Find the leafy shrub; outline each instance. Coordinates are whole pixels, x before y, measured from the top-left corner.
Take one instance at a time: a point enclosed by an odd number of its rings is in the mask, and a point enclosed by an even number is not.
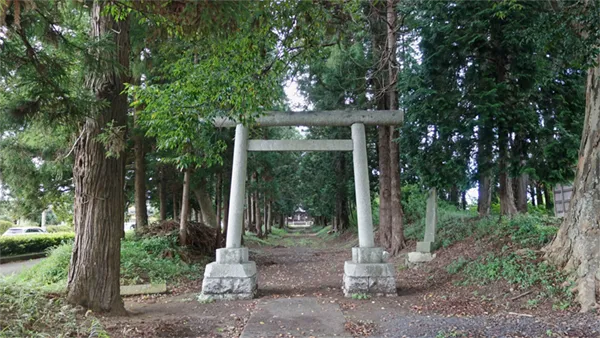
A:
[[[65,243],[53,248],[48,249],[48,257],[31,268],[23,271],[15,277],[18,284],[22,283],[39,287],[47,288],[49,290],[62,290],[66,285],[70,260],[72,251],[72,243]]]
[[[503,279],[509,283],[524,289],[534,286],[540,286],[549,295],[562,298],[568,298],[572,296],[568,290],[569,286],[563,284],[568,277],[553,266],[543,261],[539,261],[536,253],[531,250],[526,250],[520,254],[513,252],[504,255],[492,254],[468,263],[464,268],[465,284],[470,284],[475,283],[483,285],[495,281]]]
[[[462,256],[461,256],[456,260],[452,261],[449,265],[446,266],[446,271],[450,274],[455,274],[462,270],[468,262],[469,261]]]
[[[418,185],[414,184],[408,184],[402,186],[402,197],[401,201],[405,219],[405,222],[410,223],[415,223],[425,219],[426,206],[427,192],[421,189]]]
[[[0,279],[0,329],[0,338],[29,337],[63,338],[70,337],[88,337],[92,331],[106,334],[96,318],[91,315],[87,315],[83,318],[78,316],[75,308],[67,304],[63,297],[50,297],[43,291],[34,287],[24,287],[5,280]]]
[[[49,248],[54,247],[74,239],[75,233],[53,233],[55,234],[23,235],[4,237],[0,237],[0,253],[4,256],[11,256],[32,253],[38,253],[43,252]]]
[[[121,284],[139,284],[149,282],[172,282],[182,277],[191,278],[200,277],[203,271],[202,264],[186,264],[178,253],[177,236],[137,238],[129,236],[121,244]],[[57,291],[65,288],[66,284],[72,248],[72,243],[66,243],[50,250],[48,257],[30,269],[24,271],[8,279],[17,284],[30,285],[37,287],[45,287],[50,291]]]
[[[58,225],[54,226],[48,226],[46,227],[46,231],[50,233],[69,232],[74,232],[74,230],[73,226],[65,225]]]
[[[12,222],[4,220],[0,220],[0,235],[1,235],[5,232],[10,228],[15,226]]]
[[[202,274],[203,270],[200,264],[188,264],[184,262],[179,254],[177,242],[177,236],[165,236],[161,237],[151,237],[127,239],[122,241],[121,246],[121,284],[137,284],[149,282],[153,283],[158,282],[173,281],[183,277],[190,278],[199,278]]]

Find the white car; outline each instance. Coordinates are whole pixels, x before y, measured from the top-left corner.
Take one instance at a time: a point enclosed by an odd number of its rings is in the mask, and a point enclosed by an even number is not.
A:
[[[14,228],[10,228],[1,236],[5,237],[7,236],[26,235],[32,235],[36,234],[47,233],[48,232],[43,229],[38,227],[12,227]]]

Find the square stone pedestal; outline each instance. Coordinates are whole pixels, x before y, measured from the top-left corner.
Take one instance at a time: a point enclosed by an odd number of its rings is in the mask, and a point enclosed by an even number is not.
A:
[[[393,266],[387,262],[387,252],[384,252],[382,248],[362,248],[356,247],[352,249],[352,261],[346,261],[344,266],[343,287],[343,292],[346,297],[352,297],[353,294],[368,294],[378,296],[397,296],[396,290],[395,273]]]
[[[255,262],[248,260],[248,248],[223,248],[217,250],[216,261],[207,265],[205,270],[202,289],[199,300],[224,300],[251,299],[255,297],[257,290],[257,271]]]

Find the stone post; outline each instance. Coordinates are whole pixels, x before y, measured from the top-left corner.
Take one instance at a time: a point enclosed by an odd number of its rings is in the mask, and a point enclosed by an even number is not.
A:
[[[396,295],[395,273],[392,265],[386,262],[387,255],[382,248],[375,247],[374,242],[368,171],[368,166],[366,148],[366,138],[364,124],[356,123],[352,125],[353,157],[359,240],[359,247],[352,248],[352,261],[345,261],[343,281],[343,292],[346,297],[350,297],[354,294],[367,294],[389,296]]]
[[[219,300],[252,299],[256,294],[257,288],[257,272],[255,262],[249,260],[248,248],[241,247],[241,238],[243,231],[243,223],[245,187],[247,160],[248,129],[239,123],[236,128],[230,197],[230,207],[228,216],[228,229],[226,241],[226,248],[216,249],[216,262],[211,263],[206,266],[200,300],[214,299]]]
[[[424,241],[422,242],[417,242],[417,252],[427,253],[431,253],[433,244],[435,240],[435,236],[437,220],[437,195],[436,188],[432,188],[428,193],[426,211],[426,221]]]
[[[369,181],[365,128],[363,124],[357,123],[351,126],[353,147],[353,160],[355,183],[355,190],[357,210],[358,231],[359,241],[359,247],[364,248],[370,248],[374,247],[374,242],[372,218]]]
[[[41,228],[45,230],[46,230],[47,216],[47,209],[46,209],[42,211],[41,220]]]

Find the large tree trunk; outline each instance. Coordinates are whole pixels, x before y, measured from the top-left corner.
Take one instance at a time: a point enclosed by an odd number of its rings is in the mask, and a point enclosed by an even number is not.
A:
[[[596,66],[588,71],[586,94],[586,108],[585,121],[579,153],[579,158],[574,186],[574,194],[571,200],[570,207],[555,239],[546,249],[546,256],[549,261],[561,267],[568,272],[573,274],[576,282],[577,299],[581,306],[581,310],[585,312],[597,308],[600,295],[600,212],[600,190],[598,185],[600,174],[600,113],[600,54],[596,59]]]
[[[166,188],[166,184],[164,172],[164,167],[161,166],[159,169],[159,188],[158,186],[159,194],[159,205],[160,221],[162,221],[166,220],[167,216],[167,203]]]
[[[134,152],[135,176],[134,181],[135,189],[135,197],[134,195],[135,202],[136,224],[137,229],[147,226],[148,222],[146,184],[145,159],[145,155],[144,138],[140,131],[136,130],[134,132]],[[136,114],[134,117],[136,121],[139,113],[136,107]]]
[[[90,73],[86,81],[88,87],[99,101],[105,101],[106,105],[96,107],[93,116],[86,119],[74,151],[75,157],[73,172],[73,179],[75,187],[74,218],[76,233],[69,270],[67,289],[67,302],[99,312],[125,313],[125,309],[120,294],[120,242],[124,227],[125,201],[124,193],[125,157],[123,153],[128,104],[123,85],[126,75],[121,72],[129,69],[129,19],[116,21],[109,15],[103,15],[104,3],[97,0],[92,4],[91,15],[91,38],[97,41],[110,41],[115,49],[98,51],[97,57],[113,61],[121,67],[102,69],[102,73]],[[98,136],[110,123],[115,130],[119,144],[110,150],[118,156],[106,157],[107,149],[99,140]]]
[[[390,146],[391,150],[390,155],[391,187],[391,202],[392,236],[392,240],[390,250],[390,255],[396,255],[405,247],[403,223],[403,211],[401,203],[401,191],[399,161],[399,145],[392,139],[395,139],[397,135],[397,129],[392,127],[391,128],[394,133],[391,134],[392,138]]]
[[[369,19],[371,30],[373,54],[373,63],[374,67],[372,79],[374,86],[375,101],[377,110],[385,110],[389,109],[388,91],[389,84],[388,66],[387,37],[387,10],[385,2],[371,0],[370,5]],[[391,247],[392,241],[391,185],[390,162],[390,128],[387,126],[378,126],[378,158],[379,198],[379,238],[382,246],[386,248]]]
[[[187,237],[187,226],[189,218],[190,202],[189,204],[190,191],[191,169],[187,168],[184,172],[184,178],[182,198],[181,204],[180,225],[179,234],[180,243],[183,247],[188,244]]]
[[[521,213],[527,213],[528,209],[527,199],[528,189],[528,174],[522,173],[515,181],[516,190],[515,191],[515,200],[517,211]]]
[[[263,238],[262,227],[261,212],[260,208],[259,197],[259,192],[255,190],[254,195],[254,204],[255,210],[254,208],[255,221],[255,225],[256,233],[259,238]]]
[[[194,191],[195,196],[197,201],[200,206],[201,215],[202,221],[211,227],[217,227],[217,217],[209,194],[206,188],[206,180],[204,177],[200,182],[200,183]]]
[[[537,205],[540,206],[545,205],[545,204],[542,191],[542,184],[538,182],[536,182],[536,193]]]
[[[390,172],[390,193],[391,233],[390,254],[397,255],[404,246],[403,213],[401,202],[401,190],[399,146],[395,140],[399,137],[398,129],[391,125],[389,133],[389,148],[390,154],[389,158],[390,164],[389,168]],[[387,43],[388,89],[389,110],[397,110],[399,107],[399,102],[397,86],[398,74],[399,66],[397,60],[397,37],[398,30],[396,5],[397,7],[397,0],[387,0]]]
[[[389,128],[386,126],[379,126],[378,134],[379,170],[379,228],[381,245],[386,248],[391,247],[392,235],[392,227],[391,198],[391,186],[390,163],[390,153],[389,149],[390,143]]]
[[[492,186],[493,178],[491,172],[491,164],[493,160],[492,153],[492,143],[494,138],[491,118],[480,115],[478,119],[482,121],[479,126],[478,137],[477,167],[479,179],[478,184],[478,213],[481,218],[489,215],[491,206],[492,190]]]
[[[544,197],[546,210],[552,210],[553,212],[554,206],[554,198],[553,194],[552,189],[548,184],[544,183],[542,185],[543,189],[543,193]]]
[[[499,157],[498,161],[499,165],[499,188],[500,210],[501,215],[503,215],[511,217],[517,213],[517,207],[516,209],[514,194],[512,180],[509,175],[507,163],[508,161],[508,134],[503,128],[499,128],[499,135],[498,139],[499,147]]]
[[[222,171],[217,172],[217,179],[215,191],[216,216],[217,231],[216,236],[216,247],[221,249],[223,240],[222,233],[222,184],[223,186],[222,179]]]
[[[349,226],[349,212],[348,207],[347,184],[346,162],[345,153],[337,153],[335,160],[335,174],[337,178],[336,185],[335,214],[335,231],[345,231]]]
[[[491,206],[492,189],[491,178],[485,174],[481,174],[478,185],[478,213],[480,217],[484,217],[489,215]]]

